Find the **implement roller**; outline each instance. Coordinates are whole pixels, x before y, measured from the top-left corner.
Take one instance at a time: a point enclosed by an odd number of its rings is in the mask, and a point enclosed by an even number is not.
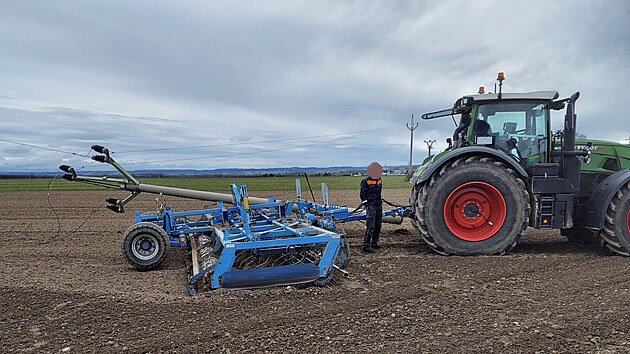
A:
[[[335,271],[346,275],[345,267],[350,260],[350,247],[345,234],[335,231],[338,223],[365,220],[367,216],[361,207],[351,210],[346,207],[329,204],[328,187],[322,183],[324,205],[303,199],[301,195],[300,180],[296,179],[297,200],[281,201],[272,197],[262,198],[249,197],[246,185],[231,184],[231,194],[226,194],[160,186],[141,183],[113,159],[106,147],[95,145],[91,149],[101,154],[91,157],[95,161],[111,164],[124,178],[81,176],[71,166],[63,165],[59,168],[65,172],[63,179],[132,192],[124,199],[107,198],[107,208],[118,213],[124,212],[125,206],[142,192],[200,200],[217,203],[215,208],[205,207],[199,210],[175,211],[170,205],[161,205],[155,213],[135,212],[136,223],[125,232],[122,239],[122,252],[127,261],[137,269],[143,271],[157,268],[167,257],[170,247],[182,248],[186,257],[188,276],[185,289],[192,294],[200,290],[222,288],[241,289],[300,284],[325,285],[332,277]],[[400,224],[409,211],[403,207],[396,207],[383,213],[383,222]]]

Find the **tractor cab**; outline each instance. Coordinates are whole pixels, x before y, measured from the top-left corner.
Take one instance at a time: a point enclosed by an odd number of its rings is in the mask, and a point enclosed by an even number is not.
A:
[[[558,97],[558,92],[534,92],[521,94],[505,94],[503,98],[489,97],[494,95],[486,95],[471,98],[474,102],[471,112],[472,120],[465,139],[466,144],[485,145],[503,151],[525,165],[531,165],[537,163],[545,163],[549,161],[550,139],[551,134],[549,104],[551,100]]]
[[[579,96],[578,92],[569,98],[559,99],[559,93],[555,91],[539,91],[524,93],[502,93],[502,87],[505,77],[503,72],[498,72],[498,92],[486,94],[483,86],[479,87],[479,94],[463,96],[455,102],[453,108],[425,114],[422,119],[432,119],[451,115],[455,123],[455,115],[460,115],[459,124],[454,131],[452,138],[447,139],[448,151],[468,146],[483,146],[504,152],[524,167],[528,169],[535,165],[552,164],[560,163],[559,167],[575,186],[580,181],[575,176],[580,174],[578,161],[576,166],[577,156],[585,157],[584,161],[589,161],[587,150],[575,152],[575,122],[574,105]],[[551,110],[562,110],[567,108],[563,133],[558,136],[552,136],[551,129]],[[556,149],[554,139],[560,138],[560,150]]]
[[[556,91],[539,91],[527,93],[481,94],[465,96],[457,100],[453,108],[423,115],[423,119],[431,119],[443,116],[460,116],[459,123],[453,134],[452,138],[447,139],[449,150],[471,146],[486,146],[504,152],[524,165],[528,166],[538,163],[550,162],[551,136],[550,109],[558,107],[553,101],[560,96]]]

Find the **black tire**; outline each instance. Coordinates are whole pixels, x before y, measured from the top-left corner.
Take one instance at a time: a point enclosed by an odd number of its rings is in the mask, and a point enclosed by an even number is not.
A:
[[[338,265],[340,269],[345,269],[351,261],[350,245],[346,238],[346,236],[342,236],[341,245],[337,258],[336,262]]]
[[[409,203],[411,207],[412,214],[410,216],[410,221],[412,225],[415,229],[419,231],[420,230],[420,226],[417,222],[416,211],[417,200],[421,186],[420,184],[416,184],[412,189],[410,194]]]
[[[600,233],[604,245],[614,253],[625,256],[630,256],[630,181],[618,191],[607,208],[604,227]]]
[[[123,255],[128,262],[138,270],[145,271],[157,268],[167,257],[170,246],[169,237],[162,228],[155,224],[147,222],[140,222],[132,226],[123,234],[121,247]]]
[[[473,156],[475,157],[461,158],[443,167],[432,176],[430,180],[414,189],[417,193],[414,209],[416,219],[414,223],[425,241],[435,252],[445,255],[502,255],[514,247],[528,226],[531,207],[529,194],[524,183],[513,170],[503,163],[487,157]],[[473,202],[472,210],[475,216],[470,218],[469,202],[465,200],[470,195],[484,195],[476,192],[476,187],[486,188],[499,200],[478,198],[484,205]],[[464,227],[452,227],[456,220],[467,219],[478,224],[468,229]],[[480,234],[479,239],[468,238],[467,232]],[[491,213],[489,218],[481,214],[483,210]],[[458,201],[463,201],[460,215]],[[475,219],[481,215],[483,219]],[[447,225],[447,218],[451,226]]]
[[[580,227],[574,227],[569,229],[562,229],[561,234],[566,237],[569,241],[574,243],[591,244],[600,244],[601,240],[598,232],[592,232],[588,229]]]

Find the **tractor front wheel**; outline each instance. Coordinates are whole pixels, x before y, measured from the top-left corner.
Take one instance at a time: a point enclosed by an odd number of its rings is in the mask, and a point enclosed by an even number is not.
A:
[[[503,254],[513,248],[529,224],[530,198],[523,181],[505,164],[490,158],[476,156],[459,159],[444,167],[433,175],[429,181],[418,187],[415,208],[416,224],[423,238],[432,249],[440,254],[473,255],[486,255]]]
[[[122,252],[127,261],[138,270],[149,270],[157,268],[166,258],[170,247],[169,238],[165,231],[157,225],[149,222],[140,222],[130,227],[124,234],[122,238]]]
[[[613,252],[620,255],[630,256],[630,181],[619,190],[613,198],[607,209],[605,219],[605,224],[600,234],[605,246]]]

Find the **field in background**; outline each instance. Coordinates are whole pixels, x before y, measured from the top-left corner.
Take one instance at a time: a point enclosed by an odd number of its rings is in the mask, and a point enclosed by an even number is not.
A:
[[[250,192],[263,191],[291,191],[295,189],[295,177],[214,177],[210,178],[200,177],[166,177],[162,178],[139,178],[141,183],[208,191],[221,192],[229,192],[230,183],[246,184]],[[11,178],[9,179],[0,179],[0,192],[46,192],[52,179],[27,179]],[[331,190],[340,190],[359,189],[360,182],[363,177],[345,176],[314,176],[309,179],[314,192],[319,194],[321,182],[326,182]],[[67,191],[102,190],[102,188],[88,185],[81,183],[71,182],[57,178],[52,185],[51,191]],[[384,188],[391,189],[410,188],[410,184],[406,182],[404,176],[383,176]],[[309,194],[306,180],[302,176],[301,181],[303,193],[305,197]]]

